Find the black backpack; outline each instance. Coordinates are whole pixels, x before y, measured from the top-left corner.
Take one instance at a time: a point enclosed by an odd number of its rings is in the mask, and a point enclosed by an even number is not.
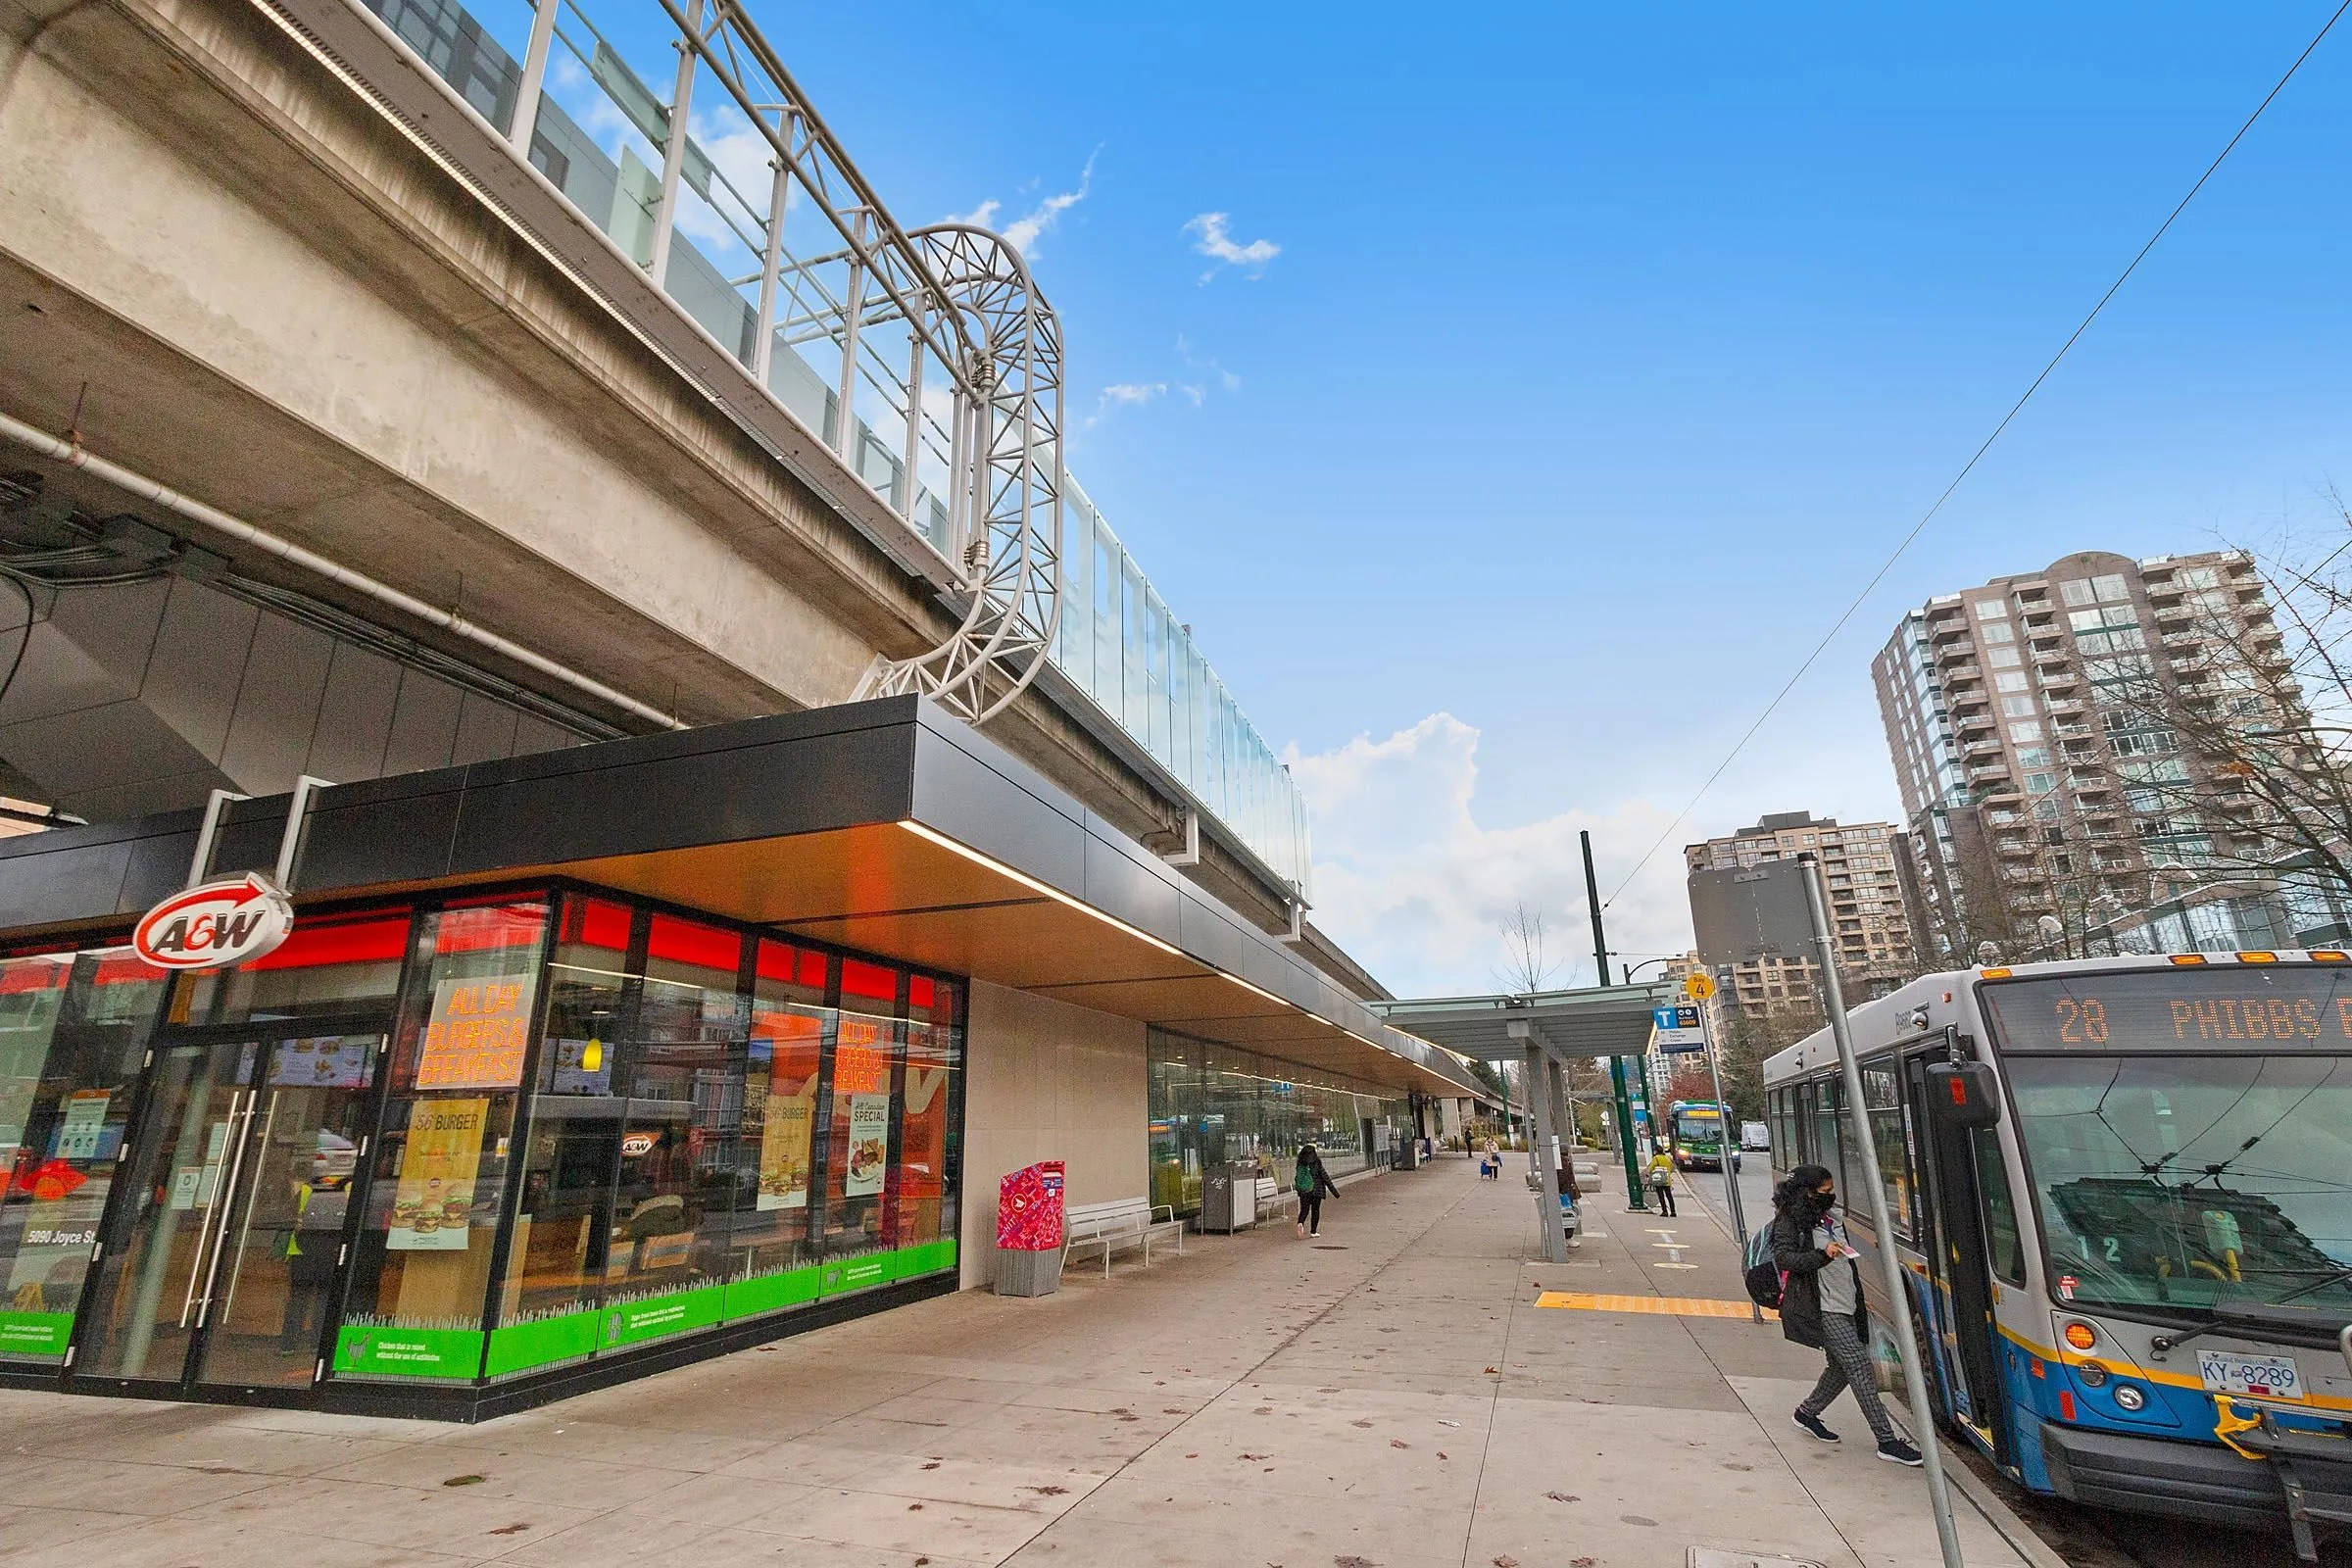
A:
[[[1743,1256],[1743,1285],[1752,1300],[1763,1308],[1776,1310],[1782,1305],[1787,1276],[1774,1263],[1771,1237],[1772,1227],[1768,1225],[1748,1237]]]

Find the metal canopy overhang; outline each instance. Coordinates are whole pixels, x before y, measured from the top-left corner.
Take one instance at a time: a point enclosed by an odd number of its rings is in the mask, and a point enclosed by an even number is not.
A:
[[[298,906],[456,886],[567,877],[1164,1026],[1392,1089],[1452,1097],[1479,1086],[1452,1054],[1386,1025],[1352,995],[927,699],[906,697],[352,784],[317,794],[294,881]],[[193,852],[199,812],[60,831],[0,842],[0,929],[9,941],[114,930],[182,883]],[[212,862],[216,875],[271,865],[290,802],[283,796],[232,805]]]
[[[1520,1061],[1530,1040],[1560,1060],[1644,1054],[1650,1037],[1653,1009],[1674,1001],[1677,987],[1667,981],[1636,985],[1507,995],[1379,1002],[1367,1004],[1393,1027],[1454,1053],[1493,1062]]]

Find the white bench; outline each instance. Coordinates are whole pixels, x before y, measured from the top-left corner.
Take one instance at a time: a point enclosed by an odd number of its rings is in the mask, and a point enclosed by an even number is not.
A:
[[[1255,1193],[1256,1212],[1260,1217],[1269,1218],[1286,1207],[1295,1218],[1297,1212],[1298,1196],[1293,1188],[1276,1182],[1270,1177],[1257,1178]]]
[[[1144,1197],[1100,1203],[1069,1206],[1065,1213],[1064,1265],[1073,1254],[1086,1249],[1101,1251],[1105,1279],[1109,1278],[1112,1252],[1139,1246],[1149,1268],[1151,1244],[1155,1237],[1172,1235],[1181,1254],[1184,1226],[1169,1205],[1152,1206]]]

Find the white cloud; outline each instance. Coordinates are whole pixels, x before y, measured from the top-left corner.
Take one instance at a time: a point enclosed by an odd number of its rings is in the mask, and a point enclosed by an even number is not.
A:
[[[1492,993],[1502,988],[1495,977],[1506,956],[1496,923],[1519,903],[1543,910],[1551,938],[1546,956],[1563,964],[1555,985],[1591,984],[1592,965],[1578,832],[1592,830],[1603,900],[1665,828],[1674,813],[1647,801],[1620,801],[1598,810],[1575,809],[1515,826],[1485,826],[1476,817],[1478,730],[1442,711],[1381,741],[1362,735],[1332,751],[1303,757],[1293,746],[1285,757],[1310,807],[1314,847],[1314,921],[1399,996]],[[1668,844],[1605,911],[1610,947],[1632,959],[1688,949],[1690,924],[1678,844]]]
[[[1034,261],[1038,240],[1054,229],[1063,214],[1087,198],[1096,165],[1101,149],[1099,145],[1084,163],[1075,189],[1049,196],[1026,213],[1004,224],[998,232],[1019,253]],[[947,221],[993,228],[1004,204],[993,198],[981,202],[970,214],[950,216]]]
[[[1201,275],[1200,281],[1204,283],[1214,276],[1220,266],[1231,266],[1243,269],[1252,277],[1261,276],[1268,264],[1280,254],[1281,246],[1262,237],[1241,245],[1232,238],[1229,230],[1230,215],[1222,211],[1200,214],[1185,223],[1183,231],[1196,236],[1194,251],[1218,263]]]
[[[1166,395],[1170,385],[1165,382],[1114,383],[1102,389],[1096,409],[1081,423],[1081,429],[1091,428],[1100,423],[1113,409],[1121,407],[1140,407]]]

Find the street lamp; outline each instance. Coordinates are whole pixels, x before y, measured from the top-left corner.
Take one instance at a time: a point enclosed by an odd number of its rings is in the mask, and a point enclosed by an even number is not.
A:
[[[1641,969],[1653,964],[1663,964],[1677,961],[1685,956],[1674,955],[1644,960],[1641,963],[1629,966],[1621,965],[1623,978],[1622,983],[1626,985],[1633,984],[1634,975]]]

